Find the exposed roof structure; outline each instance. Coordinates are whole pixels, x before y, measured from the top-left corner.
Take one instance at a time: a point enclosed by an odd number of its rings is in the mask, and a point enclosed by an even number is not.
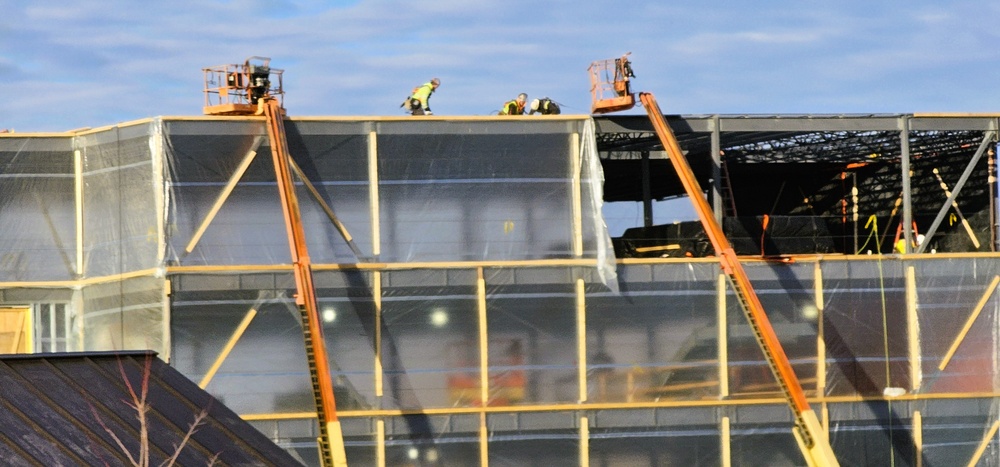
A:
[[[983,139],[985,131],[991,130],[995,116],[944,117],[901,115],[779,115],[671,116],[668,120],[705,189],[709,186],[711,174],[711,138],[714,124],[719,128],[720,147],[726,165],[766,171],[776,179],[796,177],[821,171],[841,173],[851,165],[864,165],[868,173],[877,172],[876,167],[900,163],[900,122],[905,118],[909,124],[911,158],[949,170],[962,169],[961,162],[969,159]],[[643,116],[595,116],[598,129],[597,139],[609,180],[622,180],[628,167],[616,161],[638,160],[642,152],[663,150],[647,118]],[[653,172],[654,200],[681,195],[683,191],[669,168],[661,173]],[[634,186],[639,177],[631,177],[630,184],[608,182],[606,200],[641,200],[641,190]],[[929,185],[937,189],[938,183],[930,177]],[[892,181],[879,177],[885,186]],[[918,192],[922,186],[918,183],[913,189]],[[915,173],[914,179],[925,179]]]
[[[982,152],[995,140],[996,115],[938,115],[900,114],[896,115],[746,115],[672,116],[667,119],[704,190],[718,190],[719,205],[727,216],[811,216],[844,226],[844,219],[856,205],[861,222],[875,215],[884,227],[899,221],[900,204],[904,192],[908,195],[914,221],[926,228],[936,217],[948,197],[942,189],[942,183],[957,192],[956,202],[978,231],[989,232],[986,213],[991,201],[989,159]],[[598,148],[605,171],[605,201],[663,200],[685,194],[650,124],[644,116],[596,116]],[[644,191],[642,171],[645,163],[649,182]],[[909,167],[909,179],[903,180],[904,164]],[[720,153],[713,161],[713,143]],[[960,191],[955,188],[963,181]]]
[[[132,465],[131,459],[139,460],[142,432],[129,386],[140,396],[144,384],[148,382],[146,428],[150,465],[158,465],[177,453],[177,465],[209,465],[212,459],[223,465],[299,465],[298,461],[206,392],[150,352],[92,352],[30,355],[5,355],[0,358],[0,374],[3,408],[0,412],[0,456],[6,465]],[[187,442],[177,451],[201,411],[204,416]]]

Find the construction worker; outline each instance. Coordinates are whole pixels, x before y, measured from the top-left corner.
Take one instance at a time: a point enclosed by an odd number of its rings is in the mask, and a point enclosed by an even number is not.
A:
[[[400,107],[404,107],[408,108],[412,115],[434,115],[429,107],[429,98],[440,85],[440,79],[434,77],[432,80],[414,89],[411,94],[403,103]]]
[[[915,250],[921,246],[926,237],[922,234],[918,234],[915,238],[915,241],[911,243],[912,250]],[[895,243],[895,251],[900,254],[905,253],[905,239],[901,238]]]
[[[527,101],[527,94],[521,92],[515,100],[508,101],[503,106],[498,115],[523,115],[525,106]]]
[[[544,115],[557,115],[561,113],[560,107],[553,101],[547,97],[540,99],[533,99],[530,106],[529,116],[537,113]]]

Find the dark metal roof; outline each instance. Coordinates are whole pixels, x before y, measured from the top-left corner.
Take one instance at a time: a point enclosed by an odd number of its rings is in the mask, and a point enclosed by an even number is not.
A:
[[[121,446],[137,461],[140,450],[140,425],[128,385],[141,394],[144,378],[148,383],[147,407],[147,428],[150,465],[158,465],[172,456],[198,415],[205,410],[205,417],[178,454],[177,465],[208,465],[214,457],[219,465],[302,465],[298,461],[221,403],[149,351],[16,355],[0,355],[0,457],[6,465],[133,465]]]

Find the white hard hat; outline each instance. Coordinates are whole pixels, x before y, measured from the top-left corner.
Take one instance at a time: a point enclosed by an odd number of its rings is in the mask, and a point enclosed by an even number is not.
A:
[[[534,99],[531,101],[530,108],[531,110],[536,111],[538,110],[540,102],[539,99]]]

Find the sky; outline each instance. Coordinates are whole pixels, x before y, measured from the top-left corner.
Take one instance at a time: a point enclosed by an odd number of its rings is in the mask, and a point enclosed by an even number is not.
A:
[[[590,95],[587,68],[594,61],[630,54],[635,75],[632,90],[653,93],[667,114],[842,114],[1000,111],[1000,27],[1000,2],[911,0],[859,1],[774,0],[766,2],[663,0],[175,0],[158,2],[115,0],[34,1],[0,0],[0,128],[23,132],[49,132],[107,125],[150,117],[200,115],[204,104],[204,67],[241,63],[249,56],[271,57],[271,66],[284,70],[285,107],[289,116],[369,116],[404,115],[399,105],[412,89],[436,76],[443,82],[430,101],[435,115],[491,115],[521,91],[533,97],[549,97],[562,105],[564,113],[589,114]]]

